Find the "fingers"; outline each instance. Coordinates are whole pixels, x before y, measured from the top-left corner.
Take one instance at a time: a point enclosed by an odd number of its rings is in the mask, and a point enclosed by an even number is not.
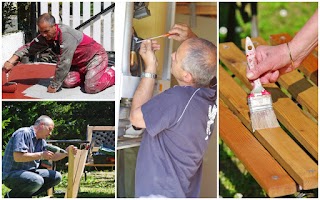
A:
[[[54,154],[53,152],[49,151],[44,151],[43,154],[43,158],[47,160],[51,160],[53,158]]]

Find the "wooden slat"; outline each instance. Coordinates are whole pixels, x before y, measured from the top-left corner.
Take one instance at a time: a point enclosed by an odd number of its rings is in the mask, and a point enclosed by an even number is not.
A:
[[[297,183],[303,187],[303,189],[310,189],[317,188],[318,184],[318,172],[316,163],[284,132],[281,128],[274,128],[272,129],[267,129],[256,131],[255,130],[254,134],[258,139],[271,154],[281,165],[294,179]],[[249,109],[246,103],[243,99],[245,99],[247,95],[237,83],[229,76],[225,70],[220,67],[219,76],[220,81],[219,82],[220,87],[219,92],[220,92],[220,96],[229,107],[239,118],[246,125],[250,123],[249,113]]]
[[[56,17],[55,18],[56,23],[59,24],[61,22],[59,14],[59,2],[52,2],[51,5],[51,12],[52,16]]]
[[[318,87],[314,85],[312,85],[309,81],[305,79],[303,75],[296,70],[292,71],[292,72],[282,75],[278,80],[281,86],[285,88],[292,95],[311,115],[317,119],[318,115]],[[260,37],[256,38],[252,38],[252,40],[255,46],[264,45],[268,45],[268,43]],[[283,37],[285,36],[280,35],[279,38],[273,37],[271,35],[271,43],[276,44],[278,44],[277,40],[287,42],[289,42],[285,39],[278,39]],[[286,36],[287,39],[290,36]],[[241,45],[244,45],[243,41]]]
[[[74,181],[75,169],[75,157],[73,155],[72,150],[70,147],[68,154],[69,152],[68,161],[68,184],[67,191],[65,195],[68,198],[72,198],[74,197],[73,188],[72,186]]]
[[[83,19],[82,23],[89,19],[91,16],[90,9],[91,11],[91,6],[90,4],[92,3],[88,2],[83,2]],[[91,36],[91,26],[86,27],[84,30],[83,28],[83,33],[89,36]]]
[[[318,130],[317,124],[305,115],[301,109],[276,86],[276,84],[267,84],[265,88],[272,94],[273,103],[273,107],[275,111],[277,118],[291,133],[308,151],[315,159],[318,159],[318,134],[317,130]],[[243,52],[239,49],[232,43],[221,43],[219,46],[219,51],[220,59],[246,86],[251,88],[250,84],[246,77],[246,57]],[[236,102],[239,99],[235,99]]]
[[[70,2],[62,2],[62,23],[66,25],[70,26]]]
[[[318,60],[317,56],[312,53],[314,52],[311,52],[305,59],[298,68],[299,69],[315,84],[317,85],[318,83]],[[285,33],[281,34],[275,34],[270,36],[270,42],[272,45],[276,45],[288,42],[292,40],[292,37],[288,34]]]
[[[73,13],[72,17],[73,21],[72,27],[74,28],[80,25],[80,17],[81,19],[80,10],[80,2],[72,2]]]
[[[264,190],[265,190],[269,197],[277,197],[292,194],[296,192],[296,185],[294,181],[276,161],[256,139],[243,125],[236,116],[232,114],[230,110],[229,111],[220,99],[219,108],[219,113],[220,129],[219,134],[222,139],[235,154],[242,162],[250,173]]]
[[[103,47],[104,47],[106,51],[113,51],[114,49],[114,34],[112,24],[112,15],[110,14],[108,14],[103,17]],[[104,2],[104,9],[110,6],[111,4],[111,2]]]
[[[206,15],[214,17],[218,16],[217,15],[217,6],[213,5],[197,5],[196,3],[196,15]],[[176,14],[187,14],[187,15],[191,14],[189,6],[189,3],[177,3],[176,8]]]
[[[96,42],[101,43],[101,21],[99,20],[98,22],[93,24],[93,38]],[[93,5],[94,3],[93,15],[95,15],[101,11],[101,2],[94,2]]]
[[[76,155],[74,156],[72,152],[72,150],[70,147],[68,154],[69,152],[68,161],[68,182],[67,191],[65,195],[65,198],[75,198],[77,197],[80,185],[81,176],[82,176],[84,170],[86,158],[87,158],[88,150],[78,150]]]

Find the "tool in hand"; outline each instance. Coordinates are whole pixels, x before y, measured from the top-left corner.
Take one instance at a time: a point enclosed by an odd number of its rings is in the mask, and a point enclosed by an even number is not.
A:
[[[167,33],[162,35],[149,38],[137,41],[136,42],[136,43],[140,43],[147,40],[151,40],[164,37],[167,37],[171,35],[176,35],[174,34]]]
[[[67,154],[67,150],[66,152],[65,150],[60,148],[60,147],[53,145],[47,144],[45,147],[47,151],[50,151],[54,153],[60,152],[58,153],[63,153]],[[50,168],[52,167],[52,163],[51,163],[47,160],[41,160],[41,164],[43,167]]]
[[[251,121],[253,131],[263,129],[280,127],[278,122],[272,106],[272,101],[271,94],[263,88],[259,78],[254,81],[254,86],[248,97],[248,103],[250,111]],[[249,69],[254,69],[256,64],[255,52],[255,48],[250,38],[246,36],[246,51],[247,61]]]
[[[6,83],[2,85],[2,92],[5,93],[14,93],[16,91],[17,87],[17,83],[15,82],[9,82],[9,73],[11,72],[6,72]]]

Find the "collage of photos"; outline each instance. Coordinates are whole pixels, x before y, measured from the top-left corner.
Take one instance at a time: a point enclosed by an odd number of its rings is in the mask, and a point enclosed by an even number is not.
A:
[[[2,166],[2,198],[180,198],[318,198],[318,1],[308,2],[288,2],[244,1],[145,2],[123,1],[116,2],[86,1],[19,2],[2,1],[2,34],[0,38],[2,71]]]

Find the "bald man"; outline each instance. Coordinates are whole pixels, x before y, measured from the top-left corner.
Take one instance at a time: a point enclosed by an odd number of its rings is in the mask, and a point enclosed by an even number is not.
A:
[[[68,154],[60,153],[55,153],[45,150],[46,143],[45,139],[50,136],[54,128],[54,121],[49,117],[42,114],[35,122],[33,126],[21,128],[14,132],[9,141],[6,147],[2,162],[2,183],[12,190],[5,195],[5,198],[30,198],[37,195],[58,184],[61,180],[61,175],[58,171],[43,169],[39,169],[41,160],[51,160],[56,161],[65,158]],[[71,145],[66,149],[67,153],[69,148],[72,148],[74,154],[76,154],[77,150],[74,146]]]
[[[43,13],[38,19],[37,23],[40,34],[34,40],[18,49],[11,58],[4,63],[3,69],[8,73],[23,56],[28,56],[45,50],[49,48],[57,55],[57,65],[54,78],[48,87],[47,92],[54,93],[58,91],[61,87],[72,88],[84,84],[85,93],[97,93],[115,84],[115,73],[113,69],[108,66],[108,55],[102,46],[85,34],[66,25],[55,23],[55,19],[50,13]]]
[[[154,51],[160,48],[155,41],[146,41],[141,44],[140,54],[144,61],[146,67],[139,85],[134,95],[131,108],[130,119],[133,126],[140,128],[145,128],[138,154],[136,167],[135,186],[135,197],[177,197],[181,198],[192,197],[199,197],[202,169],[202,159],[207,148],[209,139],[213,128],[214,119],[216,115],[216,81],[215,77],[217,62],[215,45],[206,40],[198,38],[193,34],[180,34],[179,38],[184,36],[191,35],[191,38],[185,40],[176,51],[171,56],[172,63],[171,70],[172,75],[177,79],[179,85],[169,89],[153,97],[152,96],[155,83],[157,62]],[[185,26],[176,25],[174,28],[185,33]],[[186,30],[190,33],[190,29]]]

